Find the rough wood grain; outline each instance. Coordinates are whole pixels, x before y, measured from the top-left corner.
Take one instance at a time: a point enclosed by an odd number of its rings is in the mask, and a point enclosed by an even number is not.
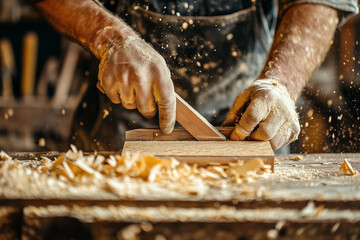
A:
[[[282,239],[357,239],[359,235],[360,213],[360,176],[339,176],[337,172],[346,158],[356,170],[360,169],[360,154],[312,154],[303,156],[301,160],[292,160],[298,155],[277,155],[276,172],[265,179],[258,179],[252,182],[229,186],[223,188],[215,187],[209,189],[201,195],[174,195],[169,191],[157,194],[140,189],[130,196],[122,197],[99,190],[83,189],[60,190],[54,195],[25,195],[21,193],[8,195],[0,188],[0,206],[21,206],[23,210],[22,228],[21,232],[23,239],[47,239],[62,236],[66,239],[86,236],[88,240],[101,238],[116,239],[122,229],[138,227],[142,230],[139,239],[154,239],[160,235],[170,239],[177,237],[183,239],[254,239],[268,239],[274,233]],[[12,153],[22,159],[33,159],[39,153]],[[312,201],[315,207],[311,213],[304,214],[304,208],[309,205]],[[154,182],[153,189],[160,188]]]
[[[181,161],[185,161],[189,163],[197,163],[202,165],[206,165],[210,163],[224,163],[239,160],[247,160],[255,158],[259,158],[263,160],[265,164],[271,165],[273,169],[274,159],[274,155],[270,143],[267,141],[228,141],[224,142],[204,141],[126,141],[124,145],[123,152],[136,152],[144,154],[149,154],[161,157],[174,157]]]
[[[180,96],[176,95],[177,100],[176,109],[176,118],[177,122],[183,126],[190,134],[200,141],[225,141],[226,137],[223,135],[213,126],[202,116],[186,102]]]
[[[12,194],[6,193],[4,189],[0,189],[0,205],[6,206],[11,205],[26,205],[73,204],[82,203],[110,205],[119,204],[130,206],[156,206],[191,207],[213,207],[215,202],[232,206],[249,209],[273,207],[274,208],[287,208],[302,209],[311,201],[321,204],[330,209],[343,209],[360,210],[360,176],[338,176],[338,171],[344,159],[348,160],[356,170],[360,170],[360,154],[311,154],[303,156],[302,160],[298,161],[293,160],[296,155],[276,155],[275,173],[270,175],[267,179],[258,179],[253,182],[231,186],[227,188],[211,188],[202,195],[175,195],[170,191],[159,194],[139,190],[136,194],[126,197],[122,197],[100,190],[87,189],[84,191],[80,188],[67,191],[63,190],[42,195],[17,193],[15,188]],[[13,156],[21,156],[21,159],[33,159],[38,153],[18,153]]]
[[[126,131],[126,135],[125,140],[128,141],[196,141],[196,138],[189,133],[188,131],[183,128],[175,128],[171,134],[165,134],[159,129],[137,129]],[[235,127],[216,127],[217,130],[227,138],[229,138],[234,128]]]

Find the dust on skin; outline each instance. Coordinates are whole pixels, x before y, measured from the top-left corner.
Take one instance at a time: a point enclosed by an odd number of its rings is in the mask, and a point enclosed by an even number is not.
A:
[[[337,11],[328,7],[316,5],[304,5],[299,8],[293,7],[286,13],[282,22],[276,34],[269,58],[259,78],[270,78],[278,80],[282,84],[286,86],[293,100],[297,99],[303,87],[313,72],[322,62],[331,44],[323,44],[331,42],[338,22]],[[314,14],[309,14],[310,11]]]

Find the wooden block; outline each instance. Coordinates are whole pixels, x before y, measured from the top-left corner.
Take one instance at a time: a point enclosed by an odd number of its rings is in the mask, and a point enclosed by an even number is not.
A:
[[[195,138],[200,141],[225,141],[226,137],[223,135],[213,126],[202,116],[185,101],[181,97],[176,94],[177,101],[176,110],[176,121],[180,124]]]
[[[196,141],[196,138],[183,128],[175,128],[171,134],[165,134],[159,129],[137,129],[126,131],[125,135],[125,140],[128,141]],[[234,128],[235,127],[216,127],[217,130],[227,138],[230,138],[230,136]]]
[[[191,164],[196,163],[200,165],[207,165],[213,163],[226,163],[241,160],[248,160],[256,158],[263,160],[264,164],[271,165],[272,171],[274,164],[274,154],[270,144],[268,141],[222,141],[224,142],[216,141],[217,142],[211,141],[125,141],[123,152],[140,153],[154,155],[160,157],[173,157],[180,161],[184,161]]]

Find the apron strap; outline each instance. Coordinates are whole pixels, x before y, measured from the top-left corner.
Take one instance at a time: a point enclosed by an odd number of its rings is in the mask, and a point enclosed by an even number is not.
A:
[[[270,49],[273,38],[276,21],[276,15],[278,7],[277,6],[277,2],[273,1],[274,6],[272,11],[273,11],[274,20],[271,26],[269,26],[268,22],[264,13],[262,2],[258,0],[251,1],[252,3],[252,7],[255,8],[253,19],[254,20],[255,32],[256,36],[259,38],[260,42],[266,52]]]

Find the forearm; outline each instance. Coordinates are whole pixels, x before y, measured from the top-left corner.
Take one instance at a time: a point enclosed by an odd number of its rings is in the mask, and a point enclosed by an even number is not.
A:
[[[91,51],[99,60],[103,54],[116,41],[118,45],[130,36],[136,37],[136,33],[121,20],[91,0],[83,0],[79,1],[73,0],[45,0],[34,5],[37,9],[50,23],[53,27],[63,34],[71,38],[81,44],[87,49]]]
[[[295,102],[300,95],[302,89],[316,68],[320,66],[330,46],[338,21],[337,10],[321,5],[314,5],[306,4],[292,7],[284,16],[276,33],[274,41],[267,61],[264,68],[259,77],[260,78],[267,78],[274,79],[285,86]]]

